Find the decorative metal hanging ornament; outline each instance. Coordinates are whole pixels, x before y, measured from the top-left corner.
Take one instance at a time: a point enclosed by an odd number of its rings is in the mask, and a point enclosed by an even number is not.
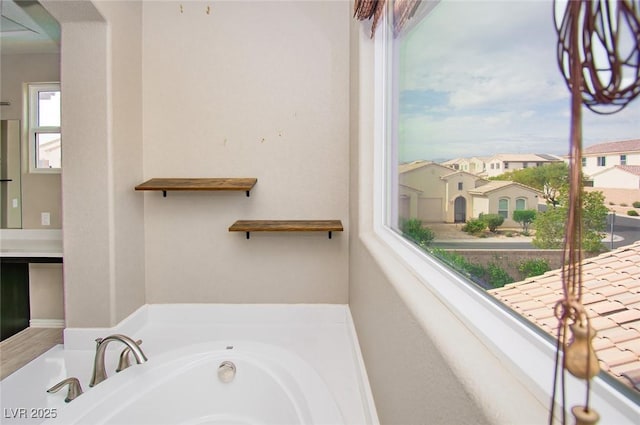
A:
[[[576,0],[564,1],[556,0],[554,4],[556,15],[556,27],[558,35],[557,60],[571,94],[570,165],[569,178],[570,182],[569,205],[563,255],[563,284],[564,298],[558,302],[555,312],[559,321],[557,350],[551,411],[549,421],[553,424],[560,351],[563,351],[562,375],[563,424],[566,423],[565,408],[566,397],[564,371],[586,381],[586,398],[584,406],[574,406],[571,410],[577,425],[589,425],[597,423],[600,415],[589,406],[590,380],[599,372],[599,366],[592,342],[596,332],[592,329],[581,301],[582,295],[582,242],[582,174],[581,169],[582,147],[582,104],[597,114],[611,114],[621,110],[640,94],[640,5],[638,0]]]
[[[558,35],[558,61],[566,82],[570,90],[574,82],[580,84],[583,104],[592,111],[602,114],[611,114],[619,111],[640,94],[640,2],[636,0],[577,0],[565,1],[555,0],[556,13],[564,7],[564,12],[560,24],[556,23]],[[579,75],[573,75],[570,64],[572,55],[578,57],[580,62]],[[575,23],[579,36],[573,41],[570,33]]]

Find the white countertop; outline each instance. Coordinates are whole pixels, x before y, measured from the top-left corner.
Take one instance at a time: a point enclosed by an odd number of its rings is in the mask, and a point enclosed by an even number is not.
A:
[[[0,257],[61,258],[63,257],[62,229],[2,229],[0,232]]]

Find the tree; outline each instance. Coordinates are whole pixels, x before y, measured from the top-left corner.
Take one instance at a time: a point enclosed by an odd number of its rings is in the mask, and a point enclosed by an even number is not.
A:
[[[568,177],[569,169],[567,164],[563,162],[556,162],[547,164],[537,167],[531,167],[507,172],[493,178],[495,180],[503,180],[516,182],[539,190],[543,193],[543,198],[553,206],[558,205],[560,194],[568,188]]]
[[[513,220],[521,224],[523,230],[523,234],[528,235],[529,231],[529,226],[535,219],[537,214],[536,210],[517,210],[513,212]]]
[[[558,206],[549,205],[547,211],[537,214],[534,224],[537,231],[532,242],[534,246],[544,249],[558,249],[563,247],[566,223],[568,215],[568,194],[565,188],[558,198]],[[588,252],[597,252],[601,251],[608,210],[604,203],[604,195],[600,192],[582,192],[582,249]]]

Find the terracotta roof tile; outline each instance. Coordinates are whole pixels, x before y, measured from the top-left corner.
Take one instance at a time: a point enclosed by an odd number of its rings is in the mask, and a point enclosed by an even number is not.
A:
[[[636,360],[638,356],[632,352],[627,350],[621,350],[617,347],[613,347],[598,351],[597,355],[600,360],[605,363],[611,368],[622,364],[629,363]]]
[[[618,324],[622,324],[634,322],[640,320],[640,310],[632,309],[613,314],[608,316],[610,319],[615,320]]]
[[[627,350],[635,354],[637,358],[636,360],[640,361],[640,339],[634,339],[636,340],[631,340],[621,343],[618,344],[618,347],[623,348],[621,349]]]
[[[622,374],[624,378],[628,379],[631,384],[636,390],[640,391],[640,367],[636,369]]]
[[[609,297],[618,294],[623,293],[628,291],[628,289],[621,285],[617,285],[615,286],[611,284],[609,286],[605,286],[597,289],[595,292],[600,294],[606,297]]]
[[[634,339],[640,339],[640,332],[632,329],[626,329],[619,326],[599,331],[597,336],[611,340],[614,343],[619,343],[627,341]]]
[[[633,244],[583,261],[583,286],[582,301],[592,326],[597,332],[593,344],[603,370],[607,371],[626,385],[640,390],[640,241]],[[562,270],[558,269],[517,283],[507,285],[503,288],[487,291],[548,333],[555,337],[557,332],[558,322],[553,313],[555,304],[562,298]]]
[[[600,302],[588,305],[587,310],[591,310],[595,313],[601,315],[605,315],[622,310],[626,310],[626,308],[621,302],[605,300]]]

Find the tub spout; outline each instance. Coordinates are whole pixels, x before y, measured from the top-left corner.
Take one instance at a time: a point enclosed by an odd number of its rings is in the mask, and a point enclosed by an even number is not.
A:
[[[89,386],[92,387],[107,379],[107,376],[105,368],[105,353],[108,344],[113,341],[119,341],[127,346],[138,364],[146,362],[147,358],[137,343],[127,336],[120,334],[114,334],[102,339],[97,339],[96,342],[97,343],[93,374]]]

